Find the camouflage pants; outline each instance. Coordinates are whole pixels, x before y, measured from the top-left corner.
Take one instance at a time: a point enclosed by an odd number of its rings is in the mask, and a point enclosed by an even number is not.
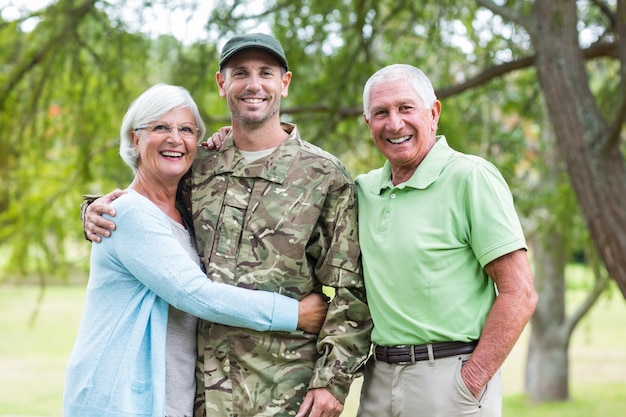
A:
[[[194,417],[202,417],[295,416],[306,394],[317,355],[315,348],[316,337],[298,332],[269,332],[263,333],[215,324],[200,320],[198,332],[199,353],[196,369],[197,384]]]

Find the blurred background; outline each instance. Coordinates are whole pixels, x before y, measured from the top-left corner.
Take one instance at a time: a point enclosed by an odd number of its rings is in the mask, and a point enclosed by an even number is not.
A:
[[[133,175],[118,155],[119,126],[130,102],[151,85],[161,82],[186,86],[197,102],[210,133],[229,122],[229,112],[214,83],[221,47],[232,35],[259,31],[272,34],[283,43],[293,76],[288,96],[282,103],[283,120],[297,123],[303,138],[340,157],[354,176],[383,165],[362,118],[362,88],[371,73],[390,63],[409,63],[422,69],[433,82],[443,106],[439,130],[457,150],[482,156],[498,167],[510,184],[529,244],[540,301],[534,317],[502,370],[505,378],[505,416],[622,416],[626,397],[626,255],[626,189],[624,123],[626,115],[626,0],[584,0],[565,2],[550,0],[442,0],[437,2],[376,0],[302,0],[232,1],[0,0],[0,360],[0,416],[60,416],[64,366],[80,319],[87,275],[90,245],[83,240],[78,208],[84,194],[98,194],[127,186]],[[343,415],[353,416],[358,406],[358,381]]]

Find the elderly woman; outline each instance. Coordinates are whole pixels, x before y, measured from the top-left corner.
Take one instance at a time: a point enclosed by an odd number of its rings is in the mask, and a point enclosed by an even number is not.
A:
[[[325,303],[316,297],[298,301],[274,293],[250,290],[211,282],[203,272],[186,223],[175,205],[178,182],[190,168],[196,152],[197,141],[205,134],[205,126],[189,93],[181,87],[159,84],[147,90],[131,105],[122,123],[120,153],[125,162],[134,170],[135,176],[126,193],[114,201],[118,231],[110,238],[92,246],[91,267],[84,311],[77,337],[67,367],[64,398],[64,417],[88,417],[156,416],[183,417],[192,415],[195,390],[196,316],[211,321],[263,331],[268,330],[294,331],[297,327],[310,332],[317,332],[325,312]],[[297,316],[299,311],[312,314]]]

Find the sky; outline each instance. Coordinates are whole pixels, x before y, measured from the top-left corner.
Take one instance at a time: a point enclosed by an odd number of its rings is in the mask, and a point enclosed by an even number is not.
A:
[[[177,2],[181,6],[172,12],[159,7],[146,8],[140,7],[141,0],[110,0],[110,3],[123,3],[125,11],[121,16],[132,27],[136,25],[136,29],[150,35],[171,34],[184,43],[191,43],[207,36],[203,27],[213,6],[213,1],[198,1],[198,7],[193,10],[184,6],[190,4],[190,0]],[[0,0],[0,15],[6,20],[15,20],[31,12],[41,9],[54,2],[54,0]],[[20,26],[23,31],[31,31],[37,24],[37,19],[29,19]],[[136,19],[138,9],[142,14],[141,19]],[[139,21],[146,22],[139,25]]]

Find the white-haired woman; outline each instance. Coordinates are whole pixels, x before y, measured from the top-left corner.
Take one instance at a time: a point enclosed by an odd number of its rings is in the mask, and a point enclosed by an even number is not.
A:
[[[300,302],[274,293],[250,290],[211,282],[203,272],[186,222],[175,206],[179,181],[190,168],[195,155],[198,140],[204,136],[206,130],[195,103],[186,89],[160,83],[150,88],[132,103],[122,123],[120,153],[125,162],[133,169],[135,176],[126,193],[112,203],[116,211],[117,232],[92,247],[90,273],[84,312],[74,347],[67,366],[64,397],[64,417],[92,417],[153,416],[184,417],[192,415],[195,390],[196,316],[211,321],[258,330],[293,330],[297,327],[312,332],[319,329],[325,311],[324,302],[314,297]]]

